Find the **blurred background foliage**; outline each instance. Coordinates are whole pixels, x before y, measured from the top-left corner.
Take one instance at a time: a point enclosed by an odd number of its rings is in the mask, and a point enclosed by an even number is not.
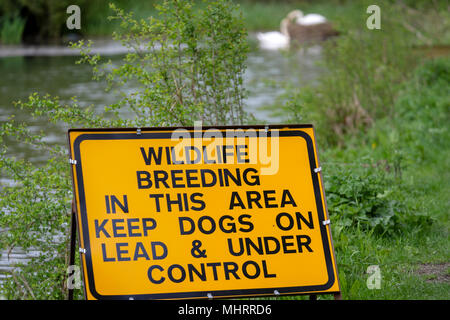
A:
[[[106,19],[111,13],[108,3],[112,3],[126,11],[133,11],[137,19],[149,17],[157,12],[153,6],[159,2],[155,0],[138,0],[134,1],[118,0],[98,0],[94,1],[82,0],[0,0],[0,30],[9,36],[1,39],[3,44],[24,42],[29,43],[54,43],[62,41],[68,33],[77,33],[83,36],[109,36],[119,25]],[[304,11],[320,12],[336,24],[339,29],[348,30],[350,25],[358,21],[348,15],[353,14],[366,17],[365,11],[358,10],[363,6],[367,7],[367,1],[334,0],[325,1],[303,0],[234,0],[242,9],[245,25],[248,30],[271,30],[278,29],[280,21],[294,8],[300,8]],[[438,40],[449,43],[448,31],[450,23],[448,19],[448,2],[440,0],[387,0],[379,3],[385,4],[386,8],[397,7],[403,9],[402,16],[403,22],[411,32],[415,32],[420,41],[430,44],[433,33],[447,34],[446,38]],[[65,26],[67,17],[66,8],[70,5],[78,5],[81,9],[82,28],[78,31],[68,30]],[[202,1],[198,0],[194,2],[197,8],[203,7]],[[428,14],[423,14],[425,10]]]

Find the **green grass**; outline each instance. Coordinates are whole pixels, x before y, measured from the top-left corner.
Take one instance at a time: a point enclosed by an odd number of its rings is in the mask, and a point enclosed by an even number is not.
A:
[[[450,286],[449,282],[433,283],[427,282],[427,277],[419,274],[417,270],[419,264],[449,262],[449,255],[448,244],[443,239],[441,226],[436,226],[429,234],[414,234],[387,239],[373,236],[353,234],[355,238],[346,246],[345,250],[338,250],[337,257],[343,294],[343,299],[450,299]],[[367,289],[366,281],[369,275],[365,273],[369,265],[379,265],[381,274],[381,289]]]

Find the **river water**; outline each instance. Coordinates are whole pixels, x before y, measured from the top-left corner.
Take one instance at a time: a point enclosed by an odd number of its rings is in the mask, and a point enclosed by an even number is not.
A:
[[[85,65],[76,65],[75,61],[79,58],[74,50],[63,47],[0,47],[0,122],[5,122],[12,114],[18,122],[28,122],[32,131],[45,133],[48,141],[66,146],[66,129],[61,125],[50,124],[44,119],[33,119],[29,110],[21,110],[13,106],[13,102],[20,100],[25,101],[31,93],[37,92],[41,95],[48,94],[59,97],[61,102],[70,102],[71,97],[76,96],[79,104],[83,106],[93,105],[99,110],[103,110],[104,106],[113,103],[118,98],[118,94],[104,91],[106,85],[92,80],[91,66]],[[262,123],[278,123],[283,122],[283,118],[274,114],[277,104],[283,103],[278,98],[284,91],[285,85],[300,86],[313,82],[320,74],[316,61],[320,58],[320,47],[312,47],[305,50],[300,50],[293,52],[268,51],[256,49],[249,54],[245,76],[245,86],[248,91],[248,97],[246,101],[246,111],[251,113]],[[24,252],[20,247],[9,253],[0,251],[0,280],[10,268],[14,264],[26,261],[30,256],[37,255],[37,251]],[[18,158],[24,158],[36,164],[44,162],[48,156],[44,153],[19,143],[9,145],[9,154]],[[124,53],[123,47],[112,42],[103,40],[92,48],[98,52],[111,59],[113,63],[119,63]],[[0,178],[0,186],[5,180]]]

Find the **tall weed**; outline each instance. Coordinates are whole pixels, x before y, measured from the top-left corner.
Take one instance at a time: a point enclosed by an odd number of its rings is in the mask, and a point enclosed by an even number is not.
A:
[[[13,15],[11,16],[7,16],[0,18],[0,43],[5,44],[18,44],[21,42],[24,29],[25,25],[25,20],[18,15]]]

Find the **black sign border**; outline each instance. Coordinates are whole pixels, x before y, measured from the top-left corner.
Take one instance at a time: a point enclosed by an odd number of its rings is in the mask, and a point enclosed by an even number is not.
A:
[[[203,291],[196,291],[172,293],[141,294],[131,295],[103,295],[97,292],[95,286],[88,228],[88,224],[84,190],[80,144],[86,140],[107,140],[152,139],[170,139],[173,130],[178,128],[153,128],[147,129],[143,128],[141,134],[136,134],[136,129],[122,128],[118,129],[69,129],[69,144],[70,142],[70,132],[93,132],[79,135],[75,140],[73,145],[74,157],[76,161],[75,172],[77,179],[79,201],[80,205],[79,210],[83,235],[84,248],[86,248],[85,259],[90,294],[97,299],[119,300],[177,299],[207,298],[211,295],[217,298],[252,296],[256,295],[273,296],[276,289],[279,294],[301,294],[316,293],[327,290],[334,285],[336,279],[333,266],[332,253],[328,236],[327,226],[321,223],[319,224],[324,250],[328,279],[326,283],[319,285],[246,289]],[[306,141],[319,221],[326,221],[319,181],[319,173],[313,172],[317,166],[313,142],[310,136],[304,131],[291,130],[287,131],[279,131],[279,137],[302,137]],[[239,127],[216,127],[218,133],[225,134],[227,129],[241,129],[248,128],[261,129],[265,126],[241,126]],[[299,128],[312,128],[312,125],[298,125],[294,126],[270,126],[269,129],[280,128],[294,129]],[[245,136],[245,132],[237,131],[234,136]],[[113,133],[95,133],[95,132],[116,131]],[[163,132],[144,132],[148,130],[161,131]],[[186,130],[193,130],[193,127],[185,127]],[[270,129],[265,136],[270,136]],[[208,126],[201,129],[207,130]]]

